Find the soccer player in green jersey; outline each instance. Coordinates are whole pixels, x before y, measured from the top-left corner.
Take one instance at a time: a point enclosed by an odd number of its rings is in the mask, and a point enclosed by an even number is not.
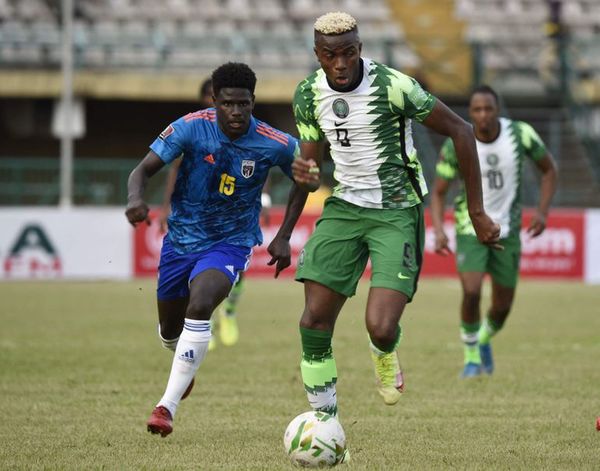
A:
[[[302,349],[301,373],[309,402],[314,409],[336,414],[337,410],[336,388],[337,372],[332,350],[332,336],[336,320],[347,298],[353,295],[369,258],[372,264],[371,284],[366,310],[366,324],[380,393],[386,404],[397,404],[404,386],[396,351],[401,338],[400,318],[406,305],[414,295],[421,266],[424,239],[422,202],[427,190],[412,138],[411,120],[415,119],[441,134],[450,136],[459,150],[461,172],[466,182],[469,210],[480,241],[487,244],[496,244],[500,227],[484,212],[481,194],[481,180],[473,133],[470,126],[441,102],[422,89],[414,79],[386,66],[361,56],[361,45],[356,20],[348,14],[337,12],[321,16],[314,24],[315,53],[321,67],[298,85],[293,106],[301,141],[301,156],[292,163],[295,181],[306,190],[315,191],[320,185],[321,145],[325,138],[329,141],[338,184],[326,202],[315,230],[299,257],[296,279],[305,283],[305,307],[300,322]]]
[[[480,86],[474,90],[470,97],[469,114],[473,124],[482,177],[484,207],[491,217],[501,225],[501,235],[500,244],[504,247],[504,251],[495,251],[480,243],[475,236],[475,231],[468,214],[464,191],[458,195],[455,202],[456,242],[456,260],[463,291],[461,310],[461,337],[464,344],[464,368],[461,377],[475,377],[484,372],[491,374],[494,368],[490,340],[503,326],[512,306],[519,271],[521,215],[520,189],[522,182],[522,166],[526,157],[531,159],[542,173],[539,205],[526,232],[532,237],[537,237],[544,231],[550,203],[556,187],[557,174],[554,162],[539,136],[529,124],[499,117],[498,95],[489,86]],[[451,181],[458,176],[459,153],[452,141],[447,140],[442,147],[440,159],[436,168],[437,175],[431,198],[432,219],[435,231],[435,247],[437,254],[448,255],[450,251],[443,225],[444,200]],[[491,306],[486,319],[480,325],[480,301],[483,278],[486,273],[491,274],[492,292]]]

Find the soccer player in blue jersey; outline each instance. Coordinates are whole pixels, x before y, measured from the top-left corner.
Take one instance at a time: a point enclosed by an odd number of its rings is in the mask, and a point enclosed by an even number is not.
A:
[[[236,344],[239,338],[239,330],[237,322],[237,308],[245,283],[243,282],[244,274],[240,273],[237,281],[231,290],[229,295],[221,305],[217,316],[212,317],[212,332],[218,331],[222,345],[229,346]],[[166,182],[163,203],[159,218],[162,233],[168,232],[168,218],[171,213],[171,197],[174,190],[178,172],[182,159],[178,158],[170,164]],[[208,78],[202,82],[199,91],[199,104],[202,109],[213,107],[213,95],[212,80]],[[268,179],[263,188],[261,199],[262,210],[261,215],[261,224],[268,220],[269,210],[271,206],[271,200],[268,190],[269,183]],[[217,347],[216,335],[212,335],[209,345],[209,352]]]
[[[262,235],[258,224],[261,207],[261,190],[271,167],[278,166],[292,179],[291,165],[298,150],[296,139],[252,117],[256,76],[246,64],[228,63],[216,69],[212,75],[215,107],[189,114],[170,124],[150,146],[150,151],[129,176],[126,218],[134,225],[148,220],[148,207],[143,198],[144,189],[149,178],[164,166],[184,154],[172,197],[172,212],[161,252],[157,292],[160,336],[164,346],[175,351],[170,375],[166,389],[147,423],[148,431],[165,437],[172,432],[172,421],[180,400],[189,393],[197,370],[206,354],[211,336],[210,319],[213,311],[227,296],[240,273],[247,269],[253,245],[262,244]],[[272,258],[269,265],[276,264],[275,277],[290,264],[289,238],[305,203],[307,193],[293,185],[282,226],[268,248]]]

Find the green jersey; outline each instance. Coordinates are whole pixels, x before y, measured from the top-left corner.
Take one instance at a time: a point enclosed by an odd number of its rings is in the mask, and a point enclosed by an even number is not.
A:
[[[532,127],[524,122],[500,118],[500,133],[496,140],[490,143],[476,141],[482,178],[483,202],[486,213],[501,226],[501,238],[519,234],[521,226],[521,200],[522,167],[525,156],[538,162],[547,152],[543,142]],[[459,175],[457,155],[451,139],[447,139],[443,144],[436,170],[438,176],[451,181]],[[455,212],[456,232],[460,235],[474,235],[475,232],[468,214],[464,185],[455,200]]]
[[[427,189],[412,137],[411,118],[421,122],[429,115],[435,104],[435,98],[421,88],[416,80],[384,65],[362,58],[362,81],[354,90],[346,92],[335,91],[329,85],[324,71],[320,69],[309,76],[298,85],[294,98],[294,113],[301,141],[318,141],[327,138],[331,146],[331,155],[335,166],[334,177],[338,183],[332,195],[359,206],[378,209],[407,208],[421,203]]]

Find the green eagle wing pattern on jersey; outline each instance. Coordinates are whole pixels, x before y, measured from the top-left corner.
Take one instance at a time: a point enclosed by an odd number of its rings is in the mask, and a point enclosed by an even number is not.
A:
[[[517,166],[518,176],[516,193],[510,209],[510,234],[515,235],[519,233],[521,228],[521,217],[522,213],[521,194],[522,172],[523,163],[526,156],[530,158],[534,161],[540,160],[547,152],[543,142],[532,126],[522,121],[511,121],[509,128],[510,133],[517,150],[518,161]]]
[[[460,178],[457,155],[452,141],[449,137],[443,144],[440,153],[440,159],[436,166],[436,172],[437,176],[446,180],[453,180],[459,176]],[[470,219],[466,199],[466,193],[464,189],[464,185],[461,180],[462,187],[454,201],[454,215],[457,234],[463,235],[467,234],[474,235],[475,232]]]
[[[522,143],[525,154],[535,161],[538,161],[547,154],[547,150],[542,140],[532,126],[525,122],[521,121],[514,121],[513,124],[516,127],[515,134],[520,134],[520,139],[517,140]]]
[[[416,151],[409,155],[406,151],[405,130],[404,118],[411,118],[421,122],[430,114],[435,103],[435,99],[432,95],[425,93],[415,80],[389,67],[373,62],[373,67],[368,74],[372,77],[371,87],[373,100],[368,104],[371,109],[368,113],[377,116],[372,124],[375,128],[373,133],[380,155],[387,157],[378,170],[378,175],[381,182],[383,208],[400,207],[411,207],[421,202],[423,196],[427,194],[427,187]],[[390,112],[399,119],[390,121]],[[399,171],[399,167],[405,168],[405,171]]]
[[[298,85],[295,92],[293,102],[293,110],[297,127],[301,141],[320,141],[324,139],[324,135],[318,123],[315,113],[315,102],[318,97],[318,90],[316,86],[317,81],[323,72],[320,69],[309,76]]]

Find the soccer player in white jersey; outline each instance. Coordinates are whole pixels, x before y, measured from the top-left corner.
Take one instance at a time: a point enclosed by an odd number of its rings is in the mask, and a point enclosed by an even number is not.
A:
[[[300,322],[302,349],[301,373],[309,402],[314,409],[336,414],[337,410],[336,386],[337,372],[332,350],[332,336],[337,317],[347,298],[352,295],[370,257],[373,271],[366,311],[366,324],[380,392],[386,404],[397,404],[404,386],[396,351],[401,337],[399,322],[405,306],[413,298],[422,261],[423,231],[422,202],[427,190],[411,135],[411,118],[444,135],[450,136],[460,152],[461,171],[466,182],[469,208],[480,242],[495,245],[499,235],[499,228],[484,211],[481,193],[481,179],[473,133],[470,126],[441,102],[421,88],[416,80],[400,72],[361,56],[361,45],[356,20],[346,13],[334,12],[318,18],[314,26],[315,52],[321,68],[298,84],[294,99],[294,111],[301,142],[301,155],[292,165],[295,181],[305,189],[313,192],[320,186],[321,145],[325,138],[329,141],[338,184],[326,202],[316,229],[299,257],[296,279],[305,283],[305,307]]]
[[[489,215],[502,226],[500,244],[504,247],[504,251],[494,251],[478,242],[468,214],[464,192],[460,193],[455,199],[455,214],[457,249],[456,260],[463,291],[461,310],[461,337],[464,344],[464,366],[461,377],[477,377],[483,372],[491,374],[494,368],[490,340],[503,326],[513,303],[519,268],[520,250],[522,165],[526,157],[531,159],[542,173],[539,204],[527,230],[530,237],[537,237],[544,231],[550,203],[556,187],[557,172],[554,162],[539,136],[529,124],[499,117],[498,96],[492,88],[484,85],[475,89],[470,97],[469,114],[473,124],[481,170],[484,206]],[[458,176],[458,153],[451,141],[447,140],[442,147],[440,159],[436,168],[437,175],[431,197],[432,218],[435,231],[435,242],[436,252],[443,255],[449,254],[448,239],[444,231],[443,222],[444,201],[451,181]],[[491,274],[492,292],[491,306],[485,320],[480,325],[480,303],[482,283],[485,273]]]

